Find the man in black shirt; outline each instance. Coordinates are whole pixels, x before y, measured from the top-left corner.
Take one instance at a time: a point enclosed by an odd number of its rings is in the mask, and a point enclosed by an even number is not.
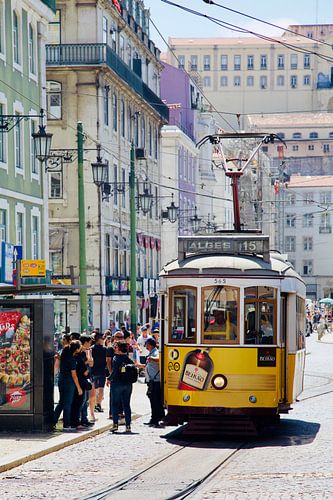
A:
[[[93,359],[93,365],[91,369],[92,380],[96,391],[96,404],[95,408],[99,413],[104,411],[101,406],[104,396],[104,390],[106,379],[106,357],[107,349],[104,345],[103,340],[103,334],[97,333],[95,335],[95,343],[91,350]]]

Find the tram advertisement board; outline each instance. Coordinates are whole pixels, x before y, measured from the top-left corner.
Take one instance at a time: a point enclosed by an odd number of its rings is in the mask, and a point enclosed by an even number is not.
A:
[[[31,311],[30,307],[4,307],[0,307],[0,413],[9,413],[17,411],[21,412],[31,410],[32,403],[31,398],[31,373],[30,369],[31,363]]]

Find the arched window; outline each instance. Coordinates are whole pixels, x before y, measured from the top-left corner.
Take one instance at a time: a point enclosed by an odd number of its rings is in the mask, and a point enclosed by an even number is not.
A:
[[[317,139],[318,137],[318,133],[316,132],[310,132],[309,137],[311,139]]]
[[[284,139],[285,138],[285,134],[282,132],[278,132],[277,135],[280,139]]]
[[[47,81],[47,105],[48,119],[52,120],[61,119],[62,117],[62,85],[60,82],[52,81]]]
[[[29,69],[30,73],[35,74],[36,74],[36,61],[35,52],[36,48],[35,35],[35,31],[31,23],[29,25],[28,35],[29,55]]]
[[[329,138],[332,139],[333,139],[333,132],[329,132]]]
[[[300,139],[302,138],[302,134],[300,132],[296,132],[292,134],[292,138],[295,139]]]

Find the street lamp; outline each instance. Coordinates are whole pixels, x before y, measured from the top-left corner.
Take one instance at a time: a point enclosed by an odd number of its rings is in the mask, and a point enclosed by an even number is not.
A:
[[[151,210],[153,200],[153,196],[150,192],[146,186],[143,193],[139,195],[139,205],[142,211],[145,215]]]
[[[50,155],[51,143],[53,134],[46,132],[44,125],[39,125],[39,131],[32,134],[34,149],[34,154],[37,159],[41,162],[45,162],[46,163]]]
[[[173,199],[174,196],[172,192],[172,200],[170,205],[166,207],[167,217],[170,223],[175,223],[178,217],[178,213],[179,207],[176,206]]]
[[[100,155],[101,146],[99,144],[97,147],[97,155],[96,162],[91,164],[94,184],[99,188],[108,181],[108,169],[109,165],[107,159],[104,163]]]
[[[197,207],[195,207],[195,212],[194,216],[190,217],[190,221],[192,226],[192,230],[194,234],[195,233],[199,232],[200,228],[200,224],[202,219],[197,215]]]

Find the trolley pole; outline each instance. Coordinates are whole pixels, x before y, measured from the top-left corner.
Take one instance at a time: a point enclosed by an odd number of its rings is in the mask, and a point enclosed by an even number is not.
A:
[[[84,138],[82,122],[77,122],[77,143],[78,165],[78,205],[79,227],[79,279],[81,287],[79,292],[80,294],[80,308],[81,328],[81,332],[87,328],[87,290],[86,286],[87,284],[86,261],[86,245],[85,222],[85,209],[84,186],[84,175],[83,152],[83,148]]]
[[[135,191],[135,148],[133,143],[131,144],[130,159],[130,173],[129,180],[130,202],[130,312],[131,330],[135,335],[137,320],[137,309],[136,286],[136,214]]]

